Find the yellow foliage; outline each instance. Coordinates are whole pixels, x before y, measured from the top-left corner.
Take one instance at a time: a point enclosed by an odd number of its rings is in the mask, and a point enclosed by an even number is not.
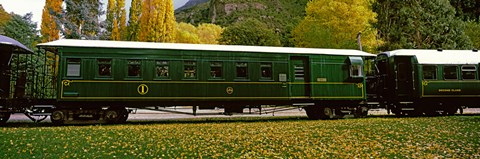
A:
[[[207,44],[219,44],[218,39],[221,38],[221,35],[224,29],[221,27],[217,25],[213,24],[200,24],[197,28],[197,34],[200,40],[200,43]]]
[[[46,0],[42,13],[41,30],[40,30],[42,37],[42,42],[47,42],[57,40],[59,39],[60,30],[58,29],[57,24],[55,20],[55,15],[53,14],[57,14],[61,13],[63,0]]]
[[[306,11],[307,17],[297,26],[293,32],[294,40],[297,47],[318,47],[341,48],[359,48],[356,44],[357,35],[360,31],[362,34],[362,45],[366,48],[365,50],[373,51],[380,41],[376,41],[376,32],[370,24],[376,21],[376,14],[370,8],[370,0],[360,0],[356,1],[348,0],[312,0],[307,4]]]
[[[363,158],[478,158],[480,155],[478,138],[480,134],[479,116],[451,116],[452,117],[406,118],[370,118],[320,121],[306,120],[297,120],[298,117],[236,118],[207,119],[201,118],[175,121],[171,120],[145,124],[134,123],[123,125],[102,125],[50,127],[13,127],[9,126],[0,128],[0,133],[2,149],[1,158],[100,158],[156,158]]]
[[[144,0],[142,7],[142,13],[140,19],[140,26],[139,41],[162,42],[175,42],[175,23],[176,25],[174,14],[173,5],[171,0]]]
[[[111,33],[110,39],[115,40],[125,40],[126,38],[126,20],[125,1],[123,0],[110,0],[108,1],[107,12],[107,22],[110,23],[109,26],[112,26],[107,28]]]
[[[220,38],[223,31],[223,28],[217,25],[213,24],[201,24],[197,27],[194,26],[190,24],[181,22],[177,24],[176,35],[176,43],[183,43],[204,44],[218,44],[218,39]]]
[[[139,26],[140,21],[139,19],[142,11],[141,8],[142,4],[142,0],[132,0],[130,9],[129,18],[129,24],[127,28],[127,33],[126,40],[133,41],[137,41],[138,39],[140,29]]]

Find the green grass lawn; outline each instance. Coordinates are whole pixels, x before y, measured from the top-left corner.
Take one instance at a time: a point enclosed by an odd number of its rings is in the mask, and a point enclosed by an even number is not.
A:
[[[453,116],[451,117],[391,118],[370,118],[314,121],[295,117],[234,118],[222,119],[211,118],[150,123],[131,123],[124,125],[96,125],[52,127],[32,124],[0,128],[0,158],[135,158],[306,158],[448,158],[480,158],[480,116]]]

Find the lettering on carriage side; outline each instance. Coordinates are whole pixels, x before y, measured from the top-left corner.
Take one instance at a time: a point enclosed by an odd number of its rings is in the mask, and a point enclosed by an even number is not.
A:
[[[227,87],[226,89],[226,93],[230,95],[233,94],[234,90],[233,87]]]
[[[144,95],[148,93],[149,89],[147,85],[145,84],[140,84],[137,88],[137,90],[140,95]]]
[[[459,89],[438,89],[438,92],[460,92],[463,90]]]

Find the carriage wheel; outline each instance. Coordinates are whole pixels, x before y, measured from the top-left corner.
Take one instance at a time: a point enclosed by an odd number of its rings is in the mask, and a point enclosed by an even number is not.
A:
[[[116,110],[114,110],[110,109],[106,111],[105,116],[105,120],[109,123],[115,123],[119,120],[120,116],[119,112]]]
[[[63,111],[59,110],[55,110],[51,115],[50,118],[52,123],[56,125],[60,125],[64,123],[65,115]]]
[[[9,113],[0,113],[0,124],[2,124],[6,123],[9,119],[11,114]]]
[[[324,107],[322,108],[323,110],[322,118],[325,119],[332,119],[336,116],[335,115],[333,111],[330,107]]]

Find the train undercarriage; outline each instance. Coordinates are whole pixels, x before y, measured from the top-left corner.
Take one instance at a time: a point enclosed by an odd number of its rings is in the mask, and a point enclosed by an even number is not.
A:
[[[4,123],[9,119],[11,114],[16,113],[23,113],[30,119],[35,122],[40,122],[49,117],[52,123],[56,125],[84,123],[105,123],[112,124],[125,123],[130,113],[138,108],[171,113],[175,113],[193,115],[215,115],[217,114],[206,114],[198,113],[199,110],[210,109],[223,109],[224,112],[216,115],[250,114],[270,114],[274,115],[275,113],[295,109],[304,110],[310,119],[335,119],[342,118],[346,115],[352,115],[355,117],[365,117],[369,109],[365,106],[354,106],[356,102],[339,103],[331,102],[325,102],[301,101],[294,103],[277,102],[276,105],[264,105],[253,102],[215,102],[185,103],[179,103],[173,102],[166,105],[155,106],[150,102],[132,104],[134,103],[122,102],[91,102],[58,102],[54,100],[33,101],[23,100],[24,101],[7,102],[8,109],[4,108],[0,109],[0,123]],[[178,104],[190,105],[192,112],[188,113],[184,111],[175,111],[175,109],[171,109],[175,103]],[[127,105],[125,106],[117,106],[119,105]]]

